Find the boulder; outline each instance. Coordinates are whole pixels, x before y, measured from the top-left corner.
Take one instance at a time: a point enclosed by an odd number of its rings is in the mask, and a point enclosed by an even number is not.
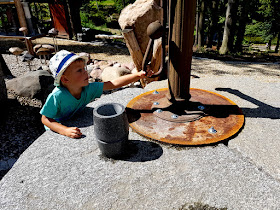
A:
[[[131,73],[131,71],[126,68],[118,67],[108,67],[104,69],[101,75],[101,78],[103,82],[110,81],[120,77],[121,76],[126,75]]]
[[[7,90],[11,90],[11,91],[15,92],[16,95],[23,97],[36,98],[44,101],[52,88],[49,87],[53,84],[54,80],[51,74],[46,70],[39,70],[37,71],[27,72],[27,73],[21,76],[8,81],[6,83]]]
[[[101,81],[102,70],[100,69],[96,69],[98,68],[94,69],[90,72],[90,76],[92,77],[94,81]]]
[[[144,55],[149,41],[149,38],[147,34],[147,28],[149,24],[157,20],[160,20],[161,16],[161,8],[159,2],[159,0],[136,0],[134,3],[129,5],[122,10],[118,21],[120,26],[122,30],[129,28],[133,28],[136,38],[143,55]]]
[[[119,23],[122,30],[132,28],[137,42],[132,44],[133,46],[130,46],[129,42],[126,40],[130,53],[135,64],[140,64],[143,62],[143,58],[145,54],[148,43],[150,39],[147,34],[147,28],[149,24],[157,20],[161,20],[161,8],[159,5],[159,0],[136,0],[134,3],[129,5],[123,9],[120,15],[119,19]],[[151,68],[155,73],[159,70],[161,62],[161,39],[156,39],[153,50],[153,55],[151,59]],[[137,46],[138,44],[143,56],[137,56],[133,55],[134,50],[135,52],[134,46]],[[157,78],[149,78],[141,82],[144,87],[148,83],[159,79]],[[139,72],[142,68],[142,65],[136,65]]]

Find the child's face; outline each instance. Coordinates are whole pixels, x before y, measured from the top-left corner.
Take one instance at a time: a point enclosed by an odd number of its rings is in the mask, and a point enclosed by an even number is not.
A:
[[[68,66],[66,70],[62,76],[65,78],[61,81],[65,81],[69,85],[77,87],[83,87],[88,85],[89,84],[88,79],[88,74],[86,70],[85,69],[84,61],[76,61],[74,62]]]

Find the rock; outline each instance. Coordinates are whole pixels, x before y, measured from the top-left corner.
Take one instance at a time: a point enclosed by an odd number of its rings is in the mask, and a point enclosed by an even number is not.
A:
[[[54,80],[52,76],[48,71],[44,70],[41,70],[37,71],[29,72],[19,77],[13,79],[6,82],[7,90],[9,90],[13,91],[19,96],[32,98],[36,98],[42,100],[44,100],[49,93],[49,86],[53,84]]]
[[[137,68],[135,68],[131,70],[132,75],[133,73],[137,73],[138,72]]]
[[[97,80],[98,81],[102,80],[101,79],[102,70],[100,69],[93,69],[90,74],[90,75],[93,79],[95,82]]]
[[[112,66],[115,67],[121,67],[121,64],[120,63],[116,63]]]
[[[149,41],[149,38],[147,34],[147,28],[149,24],[157,20],[160,20],[161,16],[161,8],[159,5],[159,0],[136,0],[134,3],[129,5],[123,9],[121,13],[118,21],[120,26],[122,30],[128,28],[133,28],[137,40],[143,55],[144,55]]]
[[[158,0],[137,0],[132,4],[128,5],[127,7],[123,9],[120,15],[119,22],[122,30],[128,28],[133,28],[134,33],[139,46],[144,57],[147,47],[148,43],[150,39],[147,34],[147,28],[149,24],[157,20],[160,20],[161,16],[161,8]],[[153,55],[151,61],[151,68],[154,72],[158,72],[161,62],[161,39],[156,39],[153,50]],[[146,84],[159,79],[157,78],[148,78],[142,81],[142,82]],[[132,56],[134,63],[141,63],[144,61],[138,59],[140,58],[132,55]],[[138,65],[138,70],[140,68]]]
[[[22,56],[23,59],[22,60],[23,62],[27,62],[33,60],[34,58],[34,56],[27,52]]]
[[[91,59],[90,54],[85,52],[82,52],[77,55],[81,56],[89,58],[88,59],[87,64],[90,64],[92,60]]]
[[[130,62],[128,66],[130,70],[132,70],[136,67],[134,63],[135,62]]]
[[[41,65],[42,69],[48,71],[50,74],[51,72],[48,65],[42,65],[42,67]]]
[[[121,76],[126,75],[131,73],[131,71],[125,68],[117,67],[108,67],[104,69],[101,75],[101,78],[103,82],[110,81],[114,79],[119,78]]]
[[[94,68],[94,65],[92,63],[89,65],[87,65],[86,69],[89,75],[90,75],[90,74]]]

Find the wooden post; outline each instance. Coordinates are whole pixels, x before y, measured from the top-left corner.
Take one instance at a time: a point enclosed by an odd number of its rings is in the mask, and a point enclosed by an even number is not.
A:
[[[137,70],[137,71],[141,71],[142,67],[143,55],[140,48],[134,33],[133,29],[124,29],[122,32],[128,48],[134,62],[136,66]],[[145,83],[142,78],[140,81],[142,86],[144,87],[145,85]]]
[[[192,56],[193,39],[195,18],[195,14],[196,0],[169,0],[169,53],[169,71],[168,75],[169,83],[169,99],[174,102],[178,101],[188,101],[190,98],[189,88],[190,84],[190,76]]]
[[[25,14],[21,3],[20,0],[14,0],[15,5],[17,12],[20,25],[20,27],[26,27],[27,29],[27,22],[26,24]],[[28,31],[26,31],[26,34],[28,34]]]

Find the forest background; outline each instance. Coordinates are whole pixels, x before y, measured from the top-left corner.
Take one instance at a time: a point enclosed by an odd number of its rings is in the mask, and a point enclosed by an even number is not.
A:
[[[279,53],[280,27],[280,0],[197,0],[196,15],[196,20],[194,36],[194,41],[195,51],[200,52],[211,49],[219,54],[240,54],[251,50],[252,44],[260,44],[265,45],[266,51],[261,53]],[[104,31],[110,31],[114,33],[121,33],[119,25],[117,20],[122,9],[129,4],[133,3],[136,0],[81,0],[80,5],[79,12],[83,29],[92,29]],[[38,7],[37,14],[38,24],[41,24],[43,28],[51,18],[47,3],[30,3],[32,14],[35,14],[35,8]],[[0,7],[1,16],[0,21],[1,28],[4,26],[6,18]],[[69,4],[74,0],[64,0]],[[272,51],[271,45],[275,46]]]

